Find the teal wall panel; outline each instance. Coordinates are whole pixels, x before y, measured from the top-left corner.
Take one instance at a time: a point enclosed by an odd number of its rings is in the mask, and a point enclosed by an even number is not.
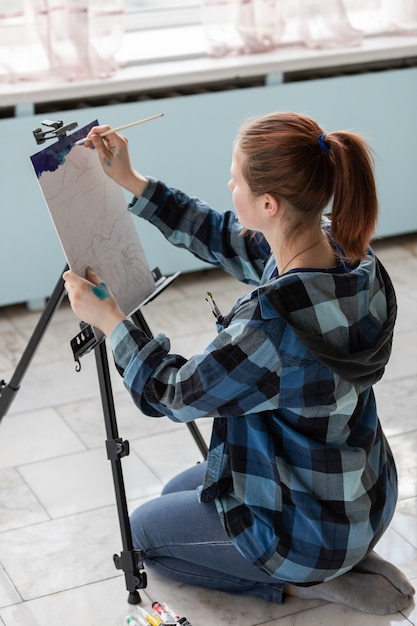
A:
[[[315,117],[326,131],[348,129],[366,135],[375,152],[376,173],[381,209],[377,235],[385,237],[417,230],[417,213],[415,203],[417,192],[417,127],[414,121],[417,98],[417,69],[410,68],[251,88],[73,110],[47,115],[51,120],[62,119],[65,123],[75,121],[81,126],[95,119],[115,126],[161,112],[164,117],[139,127],[127,130],[133,165],[142,173],[152,175],[205,200],[220,210],[232,208],[228,182],[233,141],[240,124],[245,118],[278,110],[292,110]],[[0,305],[36,299],[49,295],[65,262],[28,157],[38,150],[31,132],[46,116],[30,115],[25,117],[0,120],[0,135],[3,148],[0,157],[0,179],[2,191],[0,210],[0,261],[4,272],[0,294]],[[151,267],[159,266],[163,273],[194,271],[206,266],[185,251],[173,249],[151,225],[137,219],[136,224]]]

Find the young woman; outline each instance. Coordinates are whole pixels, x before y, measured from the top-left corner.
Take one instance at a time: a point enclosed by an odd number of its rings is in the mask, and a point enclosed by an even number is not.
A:
[[[214,420],[208,460],[171,480],[160,497],[136,509],[131,519],[134,542],[145,552],[145,562],[177,580],[230,592],[256,595],[273,602],[282,602],[285,592],[305,598],[323,598],[374,613],[390,613],[405,608],[415,590],[399,570],[372,552],[391,520],[396,505],[397,483],[394,460],[378,419],[372,385],[380,380],[389,357],[396,314],[395,294],[390,279],[369,245],[377,219],[377,199],[370,149],[360,136],[346,132],[325,133],[313,119],[293,113],[275,113],[244,123],[235,141],[229,186],[236,212],[218,213],[200,201],[132,169],[126,139],[116,134],[98,137],[108,126],[92,128],[86,146],[94,145],[106,173],[135,196],[129,209],[158,227],[167,239],[256,288],[238,301],[229,313],[217,320],[218,333],[204,352],[187,359],[170,353],[169,339],[160,334],[151,340],[126,319],[103,281],[89,269],[86,280],[69,271],[63,275],[74,314],[100,329],[109,337],[117,367],[134,401],[144,414],[185,422],[209,416]],[[322,217],[327,206],[331,206],[331,222]]]

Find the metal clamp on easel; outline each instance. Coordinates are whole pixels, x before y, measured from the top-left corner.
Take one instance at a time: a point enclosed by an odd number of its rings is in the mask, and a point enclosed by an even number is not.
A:
[[[88,324],[81,322],[80,325],[81,329],[80,333],[73,338],[70,343],[76,365],[75,369],[78,373],[81,369],[81,364],[79,359],[85,354],[91,351],[97,344],[97,340],[92,327]]]
[[[43,144],[47,140],[56,138],[59,139],[66,136],[67,132],[68,132],[74,129],[78,126],[78,122],[67,123],[69,124],[64,125],[62,120],[58,120],[55,122],[48,120],[43,120],[41,124],[50,128],[49,130],[42,130],[41,128],[37,128],[33,130],[33,134],[36,142],[38,145]]]

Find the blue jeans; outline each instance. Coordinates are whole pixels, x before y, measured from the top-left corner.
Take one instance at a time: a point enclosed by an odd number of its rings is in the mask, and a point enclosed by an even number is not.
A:
[[[196,488],[202,484],[206,463],[201,463],[174,477],[165,487],[161,496],[144,504],[135,510],[131,517],[131,524],[134,548],[143,550],[145,564],[166,576],[181,582],[231,593],[258,596],[265,600],[281,604],[285,584],[263,572],[247,561],[232,544],[222,525],[214,503],[199,503]]]

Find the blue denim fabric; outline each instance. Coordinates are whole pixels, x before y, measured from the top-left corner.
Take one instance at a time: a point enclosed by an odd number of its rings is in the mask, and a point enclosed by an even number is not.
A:
[[[248,562],[236,549],[223,529],[214,502],[200,504],[196,487],[202,485],[206,463],[201,463],[178,475],[167,484],[161,496],[140,506],[131,516],[131,524],[134,547],[144,551],[144,560],[147,567],[154,568],[167,577],[189,584],[236,594],[259,596],[265,600],[281,604],[285,584],[264,573]]]

